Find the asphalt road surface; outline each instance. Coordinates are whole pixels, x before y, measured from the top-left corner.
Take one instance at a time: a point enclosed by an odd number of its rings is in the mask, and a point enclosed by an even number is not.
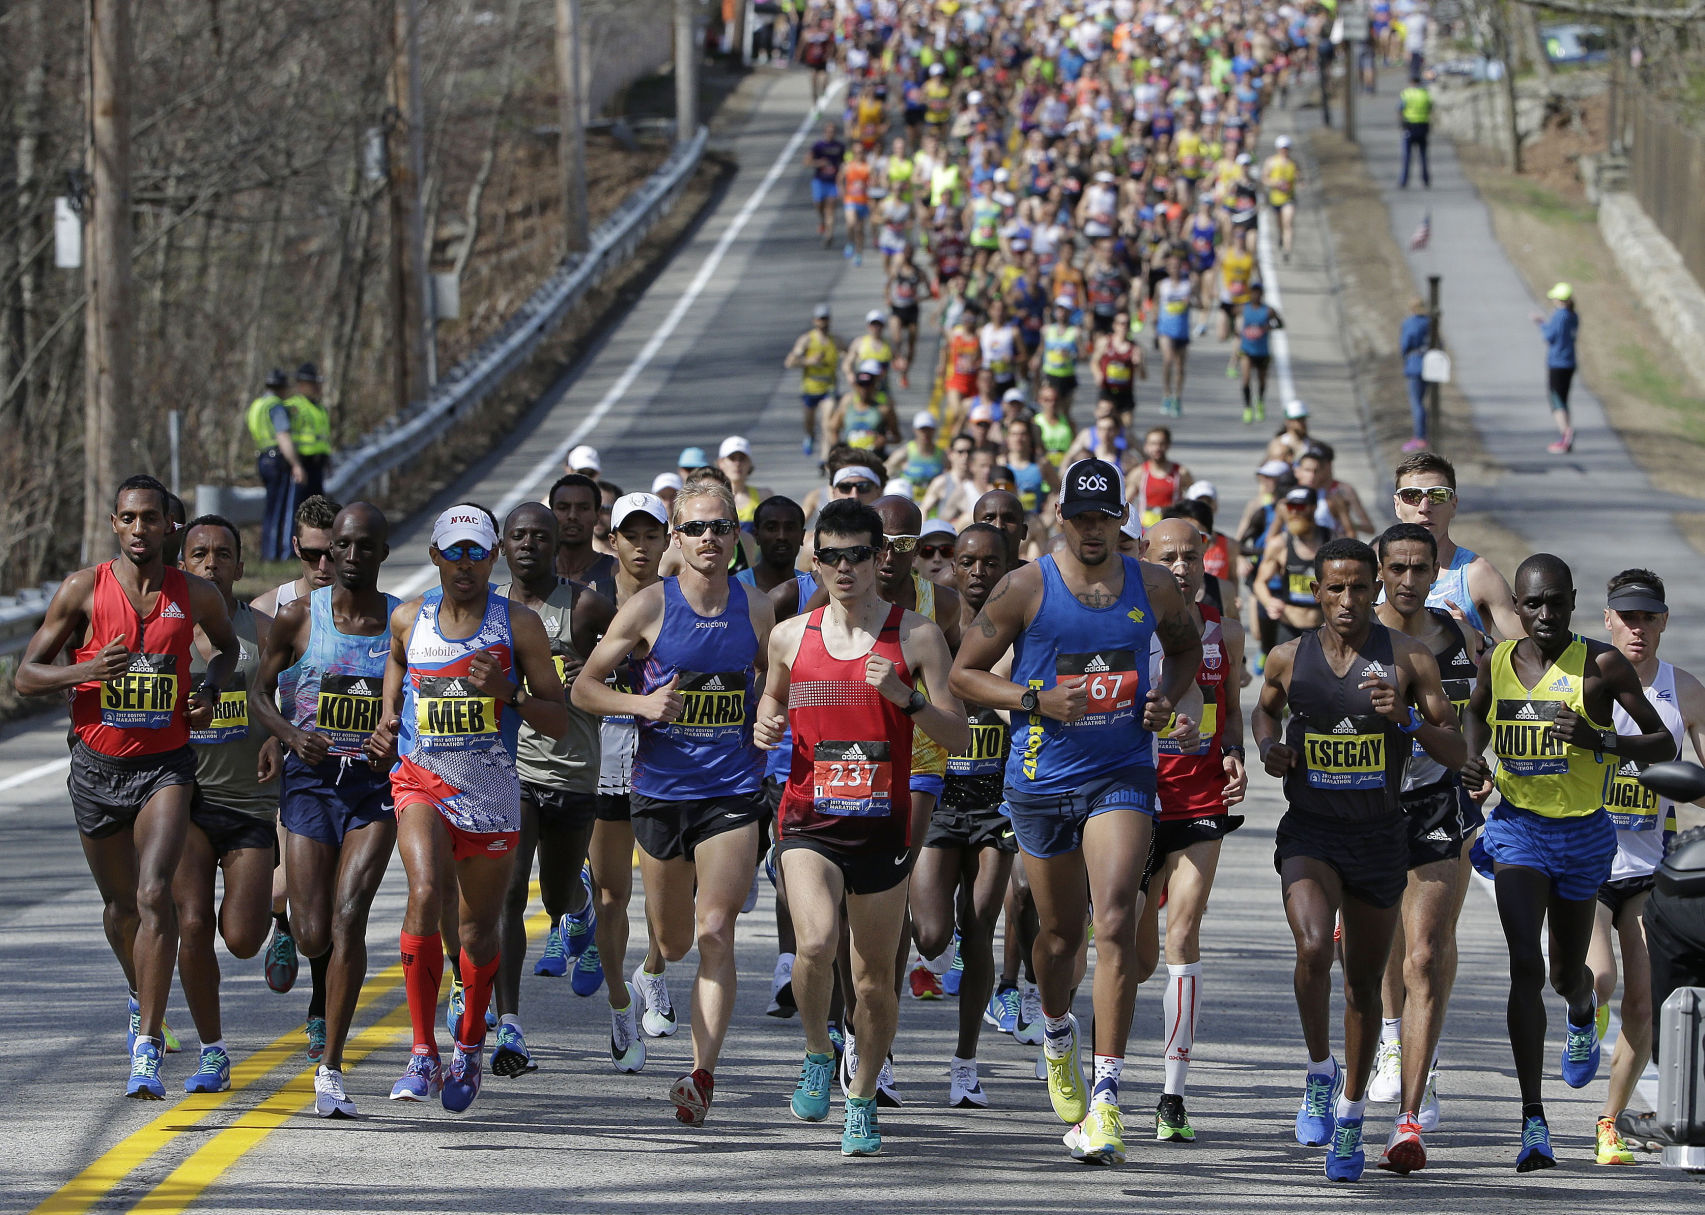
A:
[[[180,997],[167,1016],[187,1048],[165,1064],[166,1104],[123,1099],[125,990],[100,930],[100,906],[77,845],[64,791],[64,721],[50,715],[0,733],[0,1030],[11,1047],[0,1062],[0,1090],[11,1095],[0,1211],[463,1211],[927,1211],[1218,1210],[1381,1208],[1397,1211],[1536,1209],[1698,1211],[1699,1180],[1655,1166],[1605,1170],[1592,1165],[1592,1124],[1605,1079],[1578,1093],[1546,1082],[1560,1168],[1520,1178],[1512,1171],[1520,1114],[1503,1022],[1505,952],[1489,898],[1473,891],[1460,929],[1461,965],[1443,1045],[1442,1120],[1425,1173],[1403,1180],[1371,1168],[1396,1109],[1369,1107],[1369,1173],[1358,1188],[1333,1187],[1321,1177],[1321,1150],[1297,1148],[1291,1135],[1304,1061],[1289,979],[1293,953],[1272,865],[1272,831],[1281,810],[1274,781],[1256,774],[1245,827],[1228,839],[1204,932],[1204,998],[1188,1100],[1199,1142],[1183,1148],[1143,1140],[1161,1079],[1159,988],[1141,993],[1123,1089],[1131,1162],[1121,1170],[1091,1170],[1068,1159],[1029,1049],[988,1030],[980,1054],[991,1109],[974,1113],[945,1107],[955,1008],[904,1000],[895,1060],[907,1107],[883,1113],[884,1153],[878,1160],[842,1161],[837,1110],[826,1126],[796,1123],[786,1109],[803,1045],[797,1022],[764,1017],[775,942],[770,889],[740,927],[740,993],[709,1122],[697,1131],[677,1125],[665,1090],[691,1063],[687,1032],[652,1041],[645,1071],[629,1077],[610,1068],[604,1000],[577,1000],[564,980],[525,977],[521,1009],[540,1071],[514,1081],[491,1078],[469,1115],[384,1101],[409,1049],[396,946],[406,888],[395,862],[372,912],[371,975],[350,1047],[348,1084],[363,1116],[354,1123],[316,1119],[301,1029],[307,982],[283,997],[266,990],[259,961],[225,962],[225,1033],[238,1067],[230,1094],[183,1098],[196,1040]],[[572,443],[593,442],[615,482],[641,489],[689,442],[710,447],[731,432],[753,439],[758,483],[799,494],[816,482],[798,447],[796,377],[779,363],[818,299],[829,299],[845,336],[881,294],[876,259],[860,270],[817,245],[801,156],[808,93],[803,76],[778,74],[749,82],[756,104],[727,140],[741,167],[726,195],[583,369],[550,392],[504,448],[439,499],[477,498],[498,511],[544,491]],[[1381,515],[1341,349],[1320,221],[1305,187],[1295,259],[1267,267],[1287,323],[1282,374],[1315,409],[1315,432],[1338,444],[1341,472]],[[1175,455],[1219,485],[1229,526],[1248,493],[1262,432],[1237,423],[1235,382],[1223,378],[1224,348],[1198,341]],[[387,585],[419,591],[426,537],[418,519],[398,530]],[[686,1008],[692,956],[669,972],[677,1007]],[[1158,391],[1139,388],[1139,417],[1153,417]],[[925,402],[922,388],[901,395],[901,418]],[[1560,1046],[1560,1008],[1554,1005],[1551,1059]]]

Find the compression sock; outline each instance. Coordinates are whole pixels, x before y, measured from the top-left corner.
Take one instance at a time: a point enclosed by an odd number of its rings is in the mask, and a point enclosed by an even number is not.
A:
[[[437,932],[423,936],[406,933],[401,934],[400,945],[407,999],[414,1040],[413,1054],[437,1056],[438,1050],[436,1039],[437,1005],[444,964],[441,935]]]
[[[1163,997],[1164,1030],[1166,1035],[1165,1058],[1165,1093],[1182,1096],[1185,1090],[1199,1006],[1201,975],[1201,962],[1187,964],[1168,964],[1168,978]]]
[[[501,961],[497,955],[484,965],[475,965],[464,948],[461,952],[460,959],[465,988],[463,1016],[457,1031],[457,1043],[468,1049],[482,1045],[486,1035],[485,1013],[492,994],[492,988]]]

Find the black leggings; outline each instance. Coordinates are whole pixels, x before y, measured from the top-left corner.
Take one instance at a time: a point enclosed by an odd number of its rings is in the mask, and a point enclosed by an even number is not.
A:
[[[1575,371],[1574,367],[1562,368],[1550,367],[1548,371],[1548,392],[1551,409],[1564,410],[1568,408],[1568,398]]]

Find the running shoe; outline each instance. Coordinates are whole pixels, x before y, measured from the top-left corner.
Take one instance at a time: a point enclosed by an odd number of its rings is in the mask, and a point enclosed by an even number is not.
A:
[[[132,1052],[130,1074],[126,1087],[126,1096],[139,1099],[154,1100],[163,1100],[165,1096],[164,1087],[160,1077],[160,1069],[163,1052],[159,1043],[153,1039],[138,1037]]]
[[[161,1037],[165,1054],[179,1053],[182,1049],[181,1040],[162,1019],[161,1030]]]
[[[1425,1133],[1433,1133],[1438,1129],[1440,1118],[1440,1107],[1436,1089],[1438,1071],[1435,1067],[1430,1069],[1427,1082],[1418,1116],[1421,1129]]]
[[[269,989],[280,994],[288,992],[294,986],[299,970],[299,956],[292,934],[275,922],[274,932],[264,955],[264,976]]]
[[[876,1098],[878,1105],[891,1108],[898,1108],[904,1106],[904,1098],[897,1085],[893,1064],[893,1058],[891,1052],[884,1060],[878,1075]]]
[[[1017,987],[1008,985],[1000,988],[991,995],[988,1005],[983,1014],[983,1021],[1003,1033],[1013,1034],[1016,1028],[1020,1012],[1021,998]]]
[[[922,959],[917,958],[909,974],[909,988],[913,999],[936,1001],[944,998],[940,977],[934,973]]]
[[[989,1106],[986,1092],[981,1088],[977,1064],[973,1061],[950,1063],[950,1082],[949,1105],[954,1108],[969,1109],[985,1109]]]
[[[346,1093],[342,1071],[329,1068],[322,1064],[317,1068],[314,1082],[315,1098],[315,1113],[322,1117],[331,1118],[353,1119],[357,1117],[356,1106]]]
[[[1595,1025],[1589,1022],[1586,1026],[1577,1026],[1569,1022],[1566,1016],[1566,1034],[1561,1063],[1563,1080],[1572,1088],[1583,1088],[1595,1079],[1599,1067],[1601,1052],[1600,1040]]]
[[[963,959],[960,949],[960,939],[956,934],[953,944],[954,959],[952,965],[941,977],[941,986],[945,995],[955,998],[959,997],[963,976]]]
[[[777,959],[772,978],[772,995],[765,1015],[780,1018],[790,1018],[798,1012],[791,984],[795,954],[780,954]]]
[[[1253,409],[1251,405],[1245,405],[1242,410],[1242,420],[1243,424],[1248,425],[1252,424],[1254,420]]]
[[[1335,1102],[1344,1084],[1344,1070],[1335,1064],[1333,1073],[1326,1075],[1311,1073],[1306,1076],[1303,1099],[1296,1117],[1295,1134],[1298,1144],[1307,1147],[1319,1147],[1331,1142],[1333,1135]]]
[[[135,1044],[140,1034],[140,1007],[138,999],[134,997],[128,997],[127,1055],[134,1053]]]
[[[451,1060],[445,1073],[441,1095],[443,1108],[453,1113],[461,1113],[469,1108],[480,1091],[482,1079],[482,1062],[480,1048],[465,1049],[458,1041],[453,1048]]]
[[[465,987],[459,978],[452,977],[451,993],[446,1007],[445,1026],[453,1041],[458,1031],[465,1008]]]
[[[1596,1163],[1602,1165],[1631,1165],[1636,1162],[1633,1153],[1617,1129],[1615,1119],[1608,1117],[1599,1117],[1596,1124]]]
[[[1655,1112],[1636,1113],[1625,1109],[1614,1120],[1618,1131],[1630,1145],[1645,1151],[1658,1151],[1674,1142],[1673,1138],[1658,1121]]]
[[[790,1101],[791,1111],[796,1118],[808,1122],[822,1122],[828,1117],[831,1098],[830,1089],[834,1082],[834,1054],[822,1055],[807,1053],[802,1063],[798,1080]]]
[[[814,442],[812,438],[807,437],[802,440],[802,454],[807,457],[814,455]]]
[[[1426,1158],[1421,1126],[1417,1118],[1405,1114],[1400,1116],[1392,1132],[1385,1150],[1377,1165],[1380,1169],[1405,1175],[1425,1168]]]
[[[1325,1175],[1330,1181],[1353,1182],[1361,1179],[1365,1166],[1365,1156],[1362,1145],[1363,1120],[1359,1118],[1346,1118],[1335,1122],[1331,1141],[1325,1157]]]
[[[665,977],[661,974],[653,975],[643,970],[643,961],[636,969],[632,978],[632,986],[638,993],[643,1003],[642,1027],[645,1034],[651,1037],[672,1036],[678,1027]]]
[[[327,1031],[325,1018],[309,1016],[305,1024],[305,1032],[308,1042],[305,1053],[307,1058],[313,1061],[319,1061],[325,1053]]]
[[[514,1078],[537,1070],[537,1064],[532,1060],[520,1026],[514,1023],[501,1023],[497,1030],[496,1041],[491,1057],[490,1066],[493,1075],[506,1078]]]
[[[586,902],[581,911],[565,913],[561,929],[568,960],[572,962],[580,957],[589,948],[594,946],[597,917],[589,886],[584,886],[585,878],[583,870],[583,884]]]
[[[1066,1132],[1062,1139],[1075,1159],[1089,1165],[1113,1165],[1125,1163],[1126,1159],[1121,1111],[1110,1102],[1098,1102],[1089,1109],[1087,1117]]]
[[[551,977],[560,977],[567,972],[569,960],[565,938],[568,918],[566,915],[559,925],[547,932],[541,957],[536,961],[533,974]]]
[[[413,1054],[402,1076],[393,1086],[388,1099],[420,1102],[428,1101],[443,1088],[443,1070],[438,1055]]]
[[[640,1030],[638,1013],[639,999],[634,985],[629,982],[626,986],[628,997],[627,1007],[619,1010],[611,1009],[611,1029],[610,1052],[616,1070],[630,1074],[638,1073],[644,1066],[646,1059],[646,1050],[643,1036]]]
[[[669,1098],[676,1107],[676,1117],[681,1123],[691,1126],[702,1126],[713,1098],[714,1080],[710,1072],[701,1068],[680,1077],[669,1089]]]
[[[604,987],[604,973],[599,952],[595,943],[584,948],[575,962],[571,977],[571,988],[575,995],[582,997],[590,997]]]
[[[1046,1081],[1048,1077],[1046,1048],[1038,1046],[1034,1067],[1034,1076],[1037,1081]]]
[[[1230,379],[1237,379],[1239,372],[1239,367],[1235,358],[1225,367],[1225,378]]]
[[[840,1059],[844,1052],[847,1042],[846,1037],[838,1024],[830,1023],[828,1027],[828,1035],[832,1044],[838,1065]]]
[[[1189,1121],[1182,1096],[1174,1094],[1163,1094],[1157,1106],[1155,1117],[1155,1137],[1158,1142],[1192,1143],[1195,1139],[1195,1133]]]
[[[875,1156],[881,1152],[881,1137],[878,1123],[877,1102],[869,1098],[848,1098],[845,1103],[845,1109],[842,1151],[843,1156]]]
[[[846,1033],[840,1054],[839,1081],[843,1098],[850,1099],[853,1080],[856,1075],[859,1063],[857,1043],[854,1035]]]
[[[1088,1092],[1082,1074],[1078,1025],[1075,1015],[1068,1013],[1069,1035],[1065,1044],[1049,1041],[1043,1045],[1050,1099],[1055,1113],[1063,1122],[1073,1125],[1083,1122],[1089,1112],[1087,1106]]]
[[[1012,1033],[1017,1042],[1027,1045],[1041,1045],[1044,1033],[1044,1019],[1038,990],[1034,984],[1027,984],[1021,989],[1019,1011]]]
[[[1367,1101],[1374,1103],[1398,1102],[1401,1098],[1401,1045],[1398,1039],[1380,1040],[1377,1050],[1373,1071],[1367,1090]]]
[[[1260,422],[1265,421],[1266,415],[1265,404],[1264,400],[1257,399],[1255,406],[1255,421]]]
[[[1549,1136],[1548,1124],[1542,1116],[1535,1115],[1524,1118],[1521,1146],[1516,1163],[1516,1172],[1523,1173],[1555,1167],[1556,1161]]]
[[[230,1060],[226,1051],[216,1046],[204,1046],[201,1050],[196,1071],[184,1079],[184,1090],[186,1094],[226,1092],[230,1087]]]

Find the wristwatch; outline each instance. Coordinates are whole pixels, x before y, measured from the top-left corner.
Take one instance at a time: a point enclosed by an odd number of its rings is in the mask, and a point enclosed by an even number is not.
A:
[[[930,703],[922,691],[913,688],[906,704],[902,708],[903,713],[909,716],[914,716]]]
[[[513,692],[507,699],[505,703],[509,706],[519,710],[525,702],[526,694],[523,685],[517,681]]]
[[[1409,716],[1407,721],[1398,727],[1403,733],[1412,735],[1418,731],[1425,722],[1420,716],[1415,706],[1411,705],[1409,709]]]
[[[1027,714],[1035,714],[1039,707],[1039,695],[1035,689],[1026,689],[1022,695],[1020,709]]]

